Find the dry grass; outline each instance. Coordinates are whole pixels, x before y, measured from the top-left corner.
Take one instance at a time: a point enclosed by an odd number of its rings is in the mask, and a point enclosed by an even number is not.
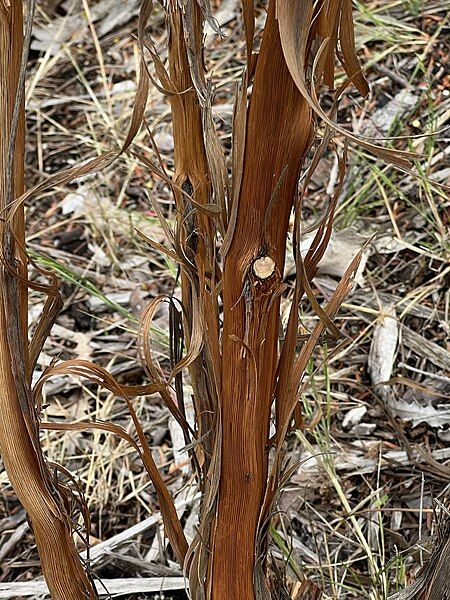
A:
[[[371,240],[362,280],[341,309],[337,323],[349,340],[336,352],[324,342],[309,368],[311,378],[303,396],[304,412],[317,424],[291,440],[293,458],[301,462],[281,498],[272,533],[272,551],[277,561],[289,563],[288,574],[302,573],[325,589],[325,599],[364,598],[382,600],[408,582],[428,555],[438,516],[445,511],[448,494],[450,364],[449,329],[449,192],[438,184],[450,184],[449,136],[446,130],[450,116],[448,2],[399,1],[359,3],[358,38],[372,90],[365,102],[344,96],[339,117],[341,124],[376,138],[381,126],[373,127],[373,117],[402,90],[409,89],[411,97],[382,136],[418,136],[390,142],[395,146],[420,152],[415,179],[391,166],[376,164],[363,151],[350,153],[351,165],[337,209],[336,228],[345,231],[351,226],[367,239],[376,231],[382,240]],[[136,157],[124,155],[100,175],[89,176],[33,200],[27,210],[28,242],[33,258],[62,277],[65,307],[38,362],[41,370],[55,357],[91,359],[121,377],[123,383],[138,384],[144,380],[136,349],[137,318],[145,301],[159,293],[179,293],[176,262],[147,245],[135,230],[162,244],[165,238],[154,210],[155,198],[170,223],[175,219],[170,190],[164,181],[149,174]],[[38,4],[38,20],[43,33],[64,28],[76,16],[83,25],[61,44],[50,45],[47,38],[33,55],[27,90],[28,130],[27,185],[38,183],[62,167],[99,155],[124,139],[132,111],[139,54],[131,17],[121,28],[105,32],[105,17],[92,21],[97,3],[64,2],[65,17],[58,17],[51,2]],[[48,431],[43,436],[43,447],[49,460],[63,465],[79,480],[92,515],[91,544],[106,539],[155,513],[156,497],[134,449],[108,432]],[[236,19],[236,2],[221,3],[226,39],[208,36],[208,67],[217,86],[213,115],[223,144],[229,148],[235,82],[244,62],[240,19]],[[106,420],[130,429],[128,410],[110,393],[63,377],[47,383],[44,420]],[[162,575],[178,574],[157,527],[149,529],[135,541],[102,558],[94,570],[99,576]],[[176,499],[190,493],[187,477],[172,450],[177,428],[169,428],[169,413],[156,396],[134,400],[135,410],[144,426],[159,467]],[[392,306],[399,333],[388,396],[373,386],[366,367],[375,329]],[[145,117],[168,173],[173,172],[173,143],[168,102],[152,87]],[[37,556],[26,527],[4,558],[3,582],[24,581],[38,574]],[[308,223],[318,219],[336,185],[336,178],[320,177],[320,171],[310,184],[303,211]],[[24,518],[3,470],[0,474],[3,521],[0,525],[2,547],[6,547],[17,522]],[[154,331],[157,358],[168,371],[168,318],[162,311]],[[314,282],[321,297],[328,298],[336,283],[336,268],[327,265]],[[164,54],[167,41],[161,14],[155,9],[151,23],[158,50]],[[143,127],[133,146],[140,153],[152,155],[151,139]],[[33,293],[29,319],[33,327],[43,300]],[[307,310],[302,318],[306,333],[318,318]],[[191,529],[196,508],[189,504],[183,515]],[[435,411],[434,427],[421,421],[421,413]],[[337,248],[350,263],[352,249],[345,242]],[[330,173],[333,156],[324,157],[322,173]],[[398,399],[408,402],[401,407],[403,419],[394,418]],[[260,10],[256,31],[260,30],[265,15]]]

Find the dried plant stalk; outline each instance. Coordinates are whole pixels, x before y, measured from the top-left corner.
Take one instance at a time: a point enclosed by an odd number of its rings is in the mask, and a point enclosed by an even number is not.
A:
[[[12,220],[8,219],[9,202],[23,193],[24,153],[24,112],[23,101],[17,102],[23,43],[22,1],[14,0],[10,3],[2,0],[0,4],[0,208],[3,219],[0,226],[3,259],[0,268],[0,405],[1,409],[0,430],[0,450],[11,484],[29,516],[35,536],[44,574],[53,599],[66,599],[97,598],[96,592],[81,563],[72,538],[70,519],[64,508],[64,503],[45,466],[40,448],[35,411],[32,400],[28,367],[27,308],[26,263],[19,249],[24,246],[24,212],[19,206]],[[16,129],[14,153],[10,154],[10,141],[14,131],[13,118],[15,105],[20,112]]]
[[[204,72],[202,37],[204,20],[215,27],[205,0],[166,0],[169,35],[169,69],[167,73],[152,44],[144,40],[145,21],[152,5],[146,0],[141,14],[140,41],[150,50],[162,88],[169,93],[173,119],[175,175],[172,184],[177,210],[177,229],[173,237],[171,254],[181,264],[186,356],[172,372],[189,365],[197,420],[197,442],[193,445],[199,483],[203,494],[199,531],[185,559],[193,599],[264,598],[271,594],[268,578],[266,527],[281,480],[283,442],[291,426],[293,411],[298,411],[298,394],[307,363],[322,332],[327,329],[338,338],[339,333],[331,320],[349,289],[358,258],[353,261],[326,309],[319,305],[310,286],[330,236],[336,196],[303,262],[298,247],[301,200],[296,196],[301,167],[315,137],[316,120],[325,122],[325,133],[317,149],[307,180],[330,142],[332,128],[380,156],[406,166],[409,156],[377,147],[340,129],[333,121],[334,109],[327,115],[318,102],[316,92],[323,82],[333,88],[336,50],[340,44],[340,59],[348,78],[365,95],[368,89],[355,53],[350,0],[270,0],[259,55],[253,54],[254,0],[241,0],[246,37],[247,65],[236,104],[233,125],[233,159],[232,186],[228,186],[224,158],[211,118],[212,93]],[[280,302],[289,218],[292,208],[295,212],[297,279],[284,345],[279,348]],[[305,294],[320,319],[301,351],[297,351],[298,305]],[[272,406],[276,405],[276,433],[269,438]],[[269,447],[274,443],[275,459],[269,474]],[[166,175],[143,156],[145,164],[167,180]],[[217,259],[216,244],[220,237],[224,240]],[[247,107],[247,84],[254,84]],[[344,158],[339,158],[340,176],[344,173]],[[177,387],[177,398],[182,407],[182,391]]]
[[[231,244],[225,258],[223,275],[222,418],[223,425],[221,481],[215,531],[212,541],[212,566],[211,576],[212,598],[239,597],[251,599],[254,595],[254,576],[257,530],[267,479],[270,415],[277,365],[280,310],[279,303],[284,265],[288,222],[296,191],[300,165],[311,139],[312,129],[311,110],[291,78],[284,59],[275,12],[275,3],[271,1],[256,67],[253,88],[248,113],[242,181],[238,202],[236,223]]]
[[[193,304],[201,292],[201,283],[197,275],[196,265],[201,265],[205,278],[213,279],[215,272],[215,227],[209,216],[195,206],[207,206],[211,198],[211,185],[203,133],[202,111],[192,77],[185,45],[186,32],[184,28],[182,11],[177,1],[173,0],[168,3],[169,49],[169,70],[171,89],[170,101],[172,110],[175,173],[173,178],[175,199],[177,208],[177,241],[179,253],[183,252],[187,269],[183,269],[181,275],[182,300],[185,311],[185,333],[187,346],[192,345],[192,336],[194,328],[193,319],[199,317],[193,313]],[[205,369],[205,364],[198,355],[190,366],[191,380],[198,400],[196,408],[199,419],[199,435],[212,430],[212,418],[217,402],[217,394]],[[202,36],[203,18],[199,5],[194,3],[190,14],[193,51],[192,60],[202,59]],[[206,461],[211,452],[212,444],[210,435],[205,438]],[[204,86],[203,73],[199,69],[198,75]],[[214,325],[218,327],[217,314]]]

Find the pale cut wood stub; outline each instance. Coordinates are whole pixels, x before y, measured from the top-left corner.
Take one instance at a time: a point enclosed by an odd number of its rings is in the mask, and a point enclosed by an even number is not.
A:
[[[275,263],[270,256],[264,256],[255,260],[253,264],[253,271],[256,277],[263,280],[268,278],[272,276],[275,272]]]

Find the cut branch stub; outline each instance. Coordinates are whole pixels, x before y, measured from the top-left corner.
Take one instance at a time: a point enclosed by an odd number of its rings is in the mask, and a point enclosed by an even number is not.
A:
[[[259,258],[254,261],[253,266],[253,272],[255,276],[259,279],[264,280],[269,278],[274,275],[275,271],[275,262],[271,257],[266,255]]]

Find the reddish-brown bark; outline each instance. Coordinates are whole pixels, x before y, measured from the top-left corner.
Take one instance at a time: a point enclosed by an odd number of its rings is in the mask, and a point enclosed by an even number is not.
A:
[[[279,316],[279,294],[284,262],[289,215],[296,192],[299,168],[310,139],[311,121],[310,111],[291,78],[283,56],[275,13],[275,2],[271,1],[255,75],[248,115],[242,183],[238,203],[236,226],[231,244],[225,259],[223,279],[222,438],[222,466],[217,514],[212,544],[211,597],[215,600],[227,598],[254,598],[254,575],[257,526],[267,479],[270,412],[278,352]],[[264,256],[270,257],[275,263],[273,276],[260,280],[252,269],[254,261]]]
[[[27,286],[11,272],[16,268],[22,277],[26,277],[26,261],[18,248],[24,245],[24,211],[20,206],[10,221],[12,236],[6,230],[11,198],[18,198],[23,192],[24,168],[24,110],[22,101],[18,123],[13,164],[9,164],[9,145],[21,63],[23,40],[22,1],[14,0],[10,3],[0,2],[0,208],[2,219],[0,234],[2,240],[3,260],[0,271],[0,453],[13,488],[30,517],[45,577],[54,600],[77,600],[97,597],[94,587],[81,565],[72,537],[70,519],[66,513],[62,501],[47,472],[41,453],[27,367],[28,355],[27,320]],[[11,178],[8,185],[8,172]]]

